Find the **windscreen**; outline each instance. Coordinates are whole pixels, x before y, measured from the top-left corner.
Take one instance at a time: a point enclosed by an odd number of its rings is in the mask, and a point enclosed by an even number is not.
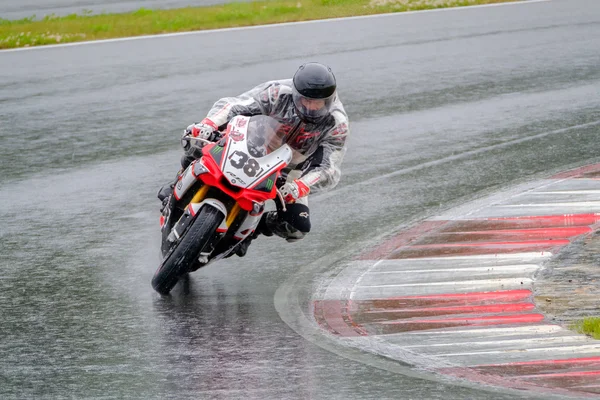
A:
[[[284,133],[281,128],[282,124],[272,117],[261,115],[250,117],[247,133],[248,153],[254,157],[262,157],[277,149],[285,144],[284,137]]]

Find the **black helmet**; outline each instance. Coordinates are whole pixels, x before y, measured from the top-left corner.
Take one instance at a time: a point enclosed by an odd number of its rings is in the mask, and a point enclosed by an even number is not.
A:
[[[317,122],[321,119],[329,114],[336,92],[336,80],[334,75],[328,66],[314,62],[301,65],[293,77],[293,98],[296,109],[302,118],[311,122]]]

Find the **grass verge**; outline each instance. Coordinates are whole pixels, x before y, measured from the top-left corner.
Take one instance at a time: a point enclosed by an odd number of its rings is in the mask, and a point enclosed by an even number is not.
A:
[[[600,317],[589,317],[574,323],[569,327],[577,332],[585,334],[590,336],[596,339],[600,339]]]
[[[323,19],[385,13],[487,4],[519,1],[521,0],[292,0],[273,0],[247,3],[232,3],[215,6],[159,10],[140,9],[132,13],[91,15],[87,13],[59,17],[53,15],[38,19],[34,17],[17,20],[0,19],[0,49],[4,49],[134,36],[246,26]]]

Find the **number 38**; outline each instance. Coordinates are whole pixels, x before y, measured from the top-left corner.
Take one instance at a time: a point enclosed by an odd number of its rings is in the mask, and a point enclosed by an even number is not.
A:
[[[232,166],[238,169],[242,169],[247,176],[252,177],[256,176],[261,170],[258,162],[254,159],[249,157],[246,153],[239,151],[235,151],[229,158]]]

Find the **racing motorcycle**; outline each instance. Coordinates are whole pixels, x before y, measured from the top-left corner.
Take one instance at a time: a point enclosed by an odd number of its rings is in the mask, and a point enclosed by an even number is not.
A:
[[[202,142],[202,157],[192,162],[180,175],[173,189],[173,193],[163,208],[160,219],[162,238],[162,261],[152,279],[152,286],[160,294],[167,295],[184,275],[210,263],[232,255],[241,242],[256,230],[268,200],[275,200],[278,210],[285,210],[285,203],[278,189],[285,180],[281,171],[292,161],[295,152],[285,142],[281,124],[272,117],[260,115],[251,117],[237,116],[229,122],[225,131],[216,143],[193,137],[184,137],[184,140],[196,140]]]

